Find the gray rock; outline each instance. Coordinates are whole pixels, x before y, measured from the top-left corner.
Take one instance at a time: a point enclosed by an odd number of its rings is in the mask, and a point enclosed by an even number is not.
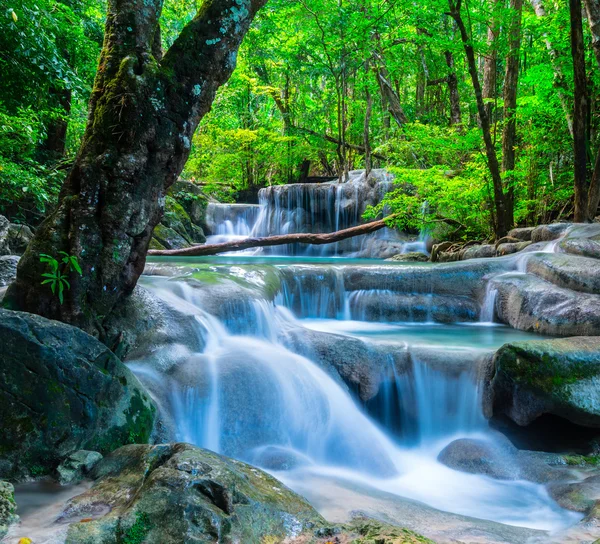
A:
[[[535,275],[562,288],[593,294],[600,294],[600,267],[595,259],[557,253],[539,253],[527,258],[527,272]]]
[[[573,225],[572,223],[555,223],[553,224],[536,226],[531,233],[531,241],[535,243],[552,241],[557,239],[564,235]]]
[[[9,244],[9,233],[10,223],[8,219],[0,214],[0,255],[6,255],[11,254],[11,250]]]
[[[14,487],[8,482],[0,480],[0,541],[7,534],[9,526],[17,522],[19,518],[16,514],[17,508],[14,498]]]
[[[566,253],[587,257],[595,259],[600,259],[600,235],[592,238],[569,238],[563,241],[561,241],[559,245],[560,249]]]
[[[33,237],[33,233],[30,228],[26,225],[17,224],[11,223],[8,230],[7,237],[8,244],[12,253],[16,255],[21,255],[24,253],[27,246]]]
[[[100,462],[92,472],[97,481],[89,491],[72,499],[60,518],[63,523],[93,516],[101,504],[111,511],[99,519],[70,524],[66,544],[96,544],[100,542],[154,542],[164,544],[178,544],[182,542],[231,542],[258,543],[269,537],[279,540],[296,537],[306,531],[325,525],[324,520],[306,501],[269,475],[248,465],[187,444],[170,444],[157,446],[127,446],[116,451]]]
[[[17,270],[17,266],[19,261],[19,257],[15,255],[2,255],[0,258],[0,287],[4,287],[8,285],[13,282],[16,277]]]
[[[471,246],[465,249],[460,252],[460,259],[464,260],[482,258],[489,258],[497,256],[495,245],[491,244],[485,244],[483,245],[479,245]]]
[[[492,385],[494,396],[494,412],[505,414],[516,423],[523,426],[528,425],[543,414],[554,414],[579,425],[600,428],[600,396],[598,392],[600,385],[600,337],[576,337],[571,338],[522,342],[506,344],[496,352],[494,360],[496,371]]]
[[[511,243],[505,243],[497,245],[497,255],[502,256],[516,253],[522,251],[530,246],[533,243],[529,241],[523,241],[525,242]]]
[[[58,482],[63,485],[67,485],[79,483],[94,467],[104,457],[99,452],[80,450],[71,454],[61,462],[57,469]]]
[[[206,211],[208,200],[200,187],[189,181],[179,180],[172,185],[169,190],[169,194],[174,197],[177,201],[187,212],[193,224],[200,226],[203,230],[206,226]]]
[[[410,253],[398,254],[392,257],[385,260],[391,261],[398,262],[429,262],[429,256],[423,253],[419,252],[408,252]]]
[[[190,243],[178,232],[162,223],[159,223],[154,230],[153,236],[161,245],[167,249],[179,249],[189,247]]]
[[[521,228],[514,228],[508,232],[508,236],[519,239],[524,242],[531,241],[532,239],[532,233],[535,227],[525,227]]]
[[[0,477],[20,478],[26,476],[39,476],[52,473],[63,458],[74,452],[83,449],[109,452],[124,444],[135,442],[142,443],[148,441],[153,425],[155,407],[135,377],[105,345],[77,328],[27,313],[0,310],[0,343],[3,347],[0,357],[0,446],[3,462],[0,466]]]
[[[577,292],[560,287],[529,274],[505,274],[492,280],[493,287],[497,289],[496,311],[501,321],[517,329],[551,335],[566,336],[592,336],[597,334],[600,329],[600,295]]]
[[[489,440],[462,438],[454,441],[444,448],[438,456],[438,461],[453,469],[469,473],[486,475],[496,479],[515,479],[520,475],[516,461],[516,448],[506,439]]]
[[[577,482],[557,482],[551,483],[548,487],[549,493],[560,506],[567,509],[587,514],[593,509],[600,494],[600,475],[594,475]]]

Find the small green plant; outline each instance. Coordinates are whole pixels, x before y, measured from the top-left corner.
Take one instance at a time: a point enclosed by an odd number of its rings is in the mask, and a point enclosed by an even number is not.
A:
[[[71,287],[68,277],[72,272],[76,272],[82,275],[82,271],[78,261],[77,257],[62,251],[59,252],[62,257],[60,261],[49,255],[45,254],[40,254],[40,262],[47,264],[49,271],[42,274],[42,278],[46,278],[41,282],[42,285],[49,284],[53,294],[57,294],[61,305],[64,300],[64,290]]]

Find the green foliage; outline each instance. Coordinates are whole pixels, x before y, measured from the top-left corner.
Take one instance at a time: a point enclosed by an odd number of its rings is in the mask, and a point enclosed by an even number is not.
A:
[[[40,254],[40,262],[47,264],[48,272],[42,273],[41,277],[46,278],[40,283],[43,285],[47,284],[51,289],[53,294],[57,295],[61,305],[64,300],[64,290],[71,287],[70,283],[68,279],[73,271],[82,276],[82,271],[76,256],[70,255],[63,251],[59,252],[62,256],[60,262],[52,256],[45,254]]]
[[[142,544],[151,528],[150,516],[145,512],[137,512],[134,524],[126,530],[122,530],[120,541],[124,544]]]

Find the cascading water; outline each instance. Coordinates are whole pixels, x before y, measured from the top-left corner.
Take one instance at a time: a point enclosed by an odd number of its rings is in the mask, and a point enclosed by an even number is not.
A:
[[[292,293],[279,293],[275,304],[259,298],[251,303],[220,305],[219,320],[203,309],[206,299],[200,295],[202,290],[180,280],[153,278],[144,283],[169,304],[196,317],[199,338],[205,347],[200,353],[189,353],[167,367],[140,361],[131,366],[154,395],[165,420],[165,428],[171,428],[177,439],[188,441],[249,462],[274,472],[285,483],[301,491],[307,477],[324,481],[333,477],[364,484],[396,495],[413,498],[443,510],[522,526],[554,529],[573,522],[577,516],[558,509],[541,486],[523,481],[497,481],[486,477],[454,471],[436,461],[442,448],[458,436],[487,436],[487,426],[482,414],[480,385],[475,371],[460,369],[447,372],[436,366],[441,348],[432,351],[436,356],[430,361],[423,350],[417,352],[403,340],[396,345],[411,357],[410,369],[399,372],[392,360],[379,396],[387,413],[379,417],[352,397],[344,384],[315,363],[310,335],[302,333],[304,321],[295,319],[291,311],[299,306]],[[321,312],[327,313],[338,322],[352,323],[342,272],[334,273],[338,291],[328,298],[323,291]],[[294,332],[304,349],[293,348],[289,338]],[[401,432],[394,432],[392,421],[401,419]],[[299,297],[306,286],[301,282],[297,285]]]
[[[217,243],[230,241],[245,238],[250,236],[259,216],[261,206],[248,204],[229,204],[209,203],[206,212],[206,220],[209,236],[208,243]]]

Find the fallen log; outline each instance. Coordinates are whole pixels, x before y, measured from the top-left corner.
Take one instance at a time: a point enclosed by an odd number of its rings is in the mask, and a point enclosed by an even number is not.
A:
[[[333,243],[356,236],[372,233],[387,226],[387,222],[396,215],[392,215],[383,219],[330,233],[321,234],[301,233],[271,236],[267,237],[251,238],[216,244],[195,245],[187,248],[167,250],[148,250],[148,256],[207,256],[259,247],[265,247],[290,244],[295,243],[317,245]]]

